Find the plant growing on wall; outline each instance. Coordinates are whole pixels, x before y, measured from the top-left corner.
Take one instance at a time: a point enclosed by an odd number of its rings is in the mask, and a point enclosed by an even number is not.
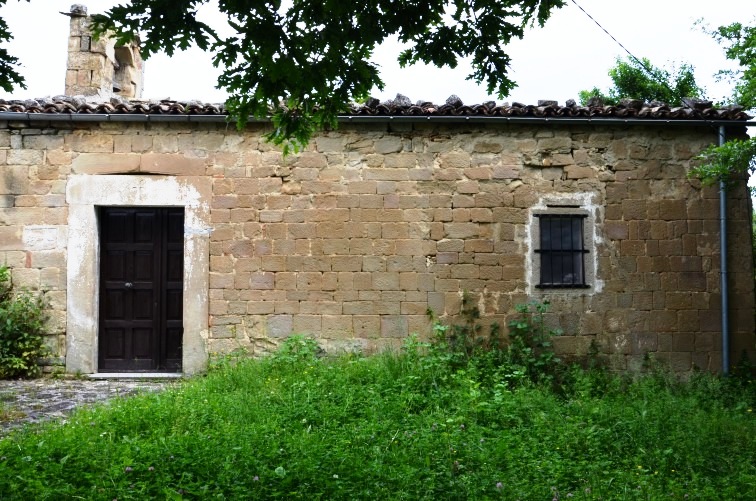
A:
[[[44,301],[40,296],[27,291],[13,291],[11,283],[9,269],[5,266],[0,266],[0,378],[33,377],[39,375],[40,371],[38,359],[46,355],[47,351],[43,341],[45,315],[44,308]]]

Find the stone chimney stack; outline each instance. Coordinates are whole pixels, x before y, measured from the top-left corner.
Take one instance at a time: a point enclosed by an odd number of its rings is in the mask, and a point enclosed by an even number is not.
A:
[[[95,96],[104,100],[117,96],[128,99],[141,98],[143,83],[143,65],[137,41],[126,45],[116,46],[114,40],[105,35],[94,41],[90,26],[90,19],[85,5],[73,4],[69,13],[62,13],[70,18],[70,31],[68,45],[68,60],[65,83],[65,94],[70,96],[74,95]]]

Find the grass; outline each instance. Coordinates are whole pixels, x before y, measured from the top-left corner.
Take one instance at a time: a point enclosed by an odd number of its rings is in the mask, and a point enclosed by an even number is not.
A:
[[[752,410],[756,399],[752,385],[701,375],[680,384],[661,372],[635,381],[598,371],[570,369],[554,383],[511,382],[511,367],[496,367],[484,362],[450,363],[450,358],[434,353],[423,355],[413,346],[403,353],[363,357],[317,358],[311,345],[300,340],[265,360],[222,361],[210,374],[157,394],[147,394],[76,412],[68,425],[34,426],[0,440],[0,499],[474,499],[756,499],[756,429]]]

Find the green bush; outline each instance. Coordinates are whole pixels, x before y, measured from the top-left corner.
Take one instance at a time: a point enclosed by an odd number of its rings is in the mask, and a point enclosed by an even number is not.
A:
[[[554,354],[551,338],[562,334],[561,329],[547,329],[544,323],[544,317],[549,308],[549,301],[515,305],[518,317],[508,322],[509,334],[509,343],[507,349],[507,361],[509,366],[519,369],[522,376],[534,382],[550,382],[563,367],[560,360]]]
[[[465,292],[462,297],[460,315],[461,323],[446,325],[429,312],[433,325],[433,334],[425,360],[426,366],[432,361],[438,364],[444,364],[453,370],[462,369],[478,374],[481,378],[481,382],[499,384],[511,388],[524,384],[559,382],[568,368],[556,357],[552,347],[551,338],[561,334],[560,330],[548,329],[543,322],[549,307],[549,301],[515,305],[517,315],[508,322],[508,341],[503,340],[500,326],[494,322],[486,330],[481,322],[480,311],[469,294]]]
[[[28,291],[12,291],[9,269],[5,266],[0,266],[0,378],[31,377],[39,375],[40,371],[38,359],[48,354],[43,341],[45,315],[43,298]]]

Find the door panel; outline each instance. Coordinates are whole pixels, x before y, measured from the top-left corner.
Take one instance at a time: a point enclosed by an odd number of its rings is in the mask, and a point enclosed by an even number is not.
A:
[[[181,358],[183,283],[183,209],[168,208],[120,207],[104,207],[100,209],[101,239],[99,371],[181,371]]]
[[[181,365],[183,329],[183,224],[184,215],[182,210],[171,210],[166,213],[167,223],[166,239],[162,265],[164,272],[164,282],[161,299],[164,306],[165,332],[161,349],[165,357],[165,366],[167,370],[180,371]]]

